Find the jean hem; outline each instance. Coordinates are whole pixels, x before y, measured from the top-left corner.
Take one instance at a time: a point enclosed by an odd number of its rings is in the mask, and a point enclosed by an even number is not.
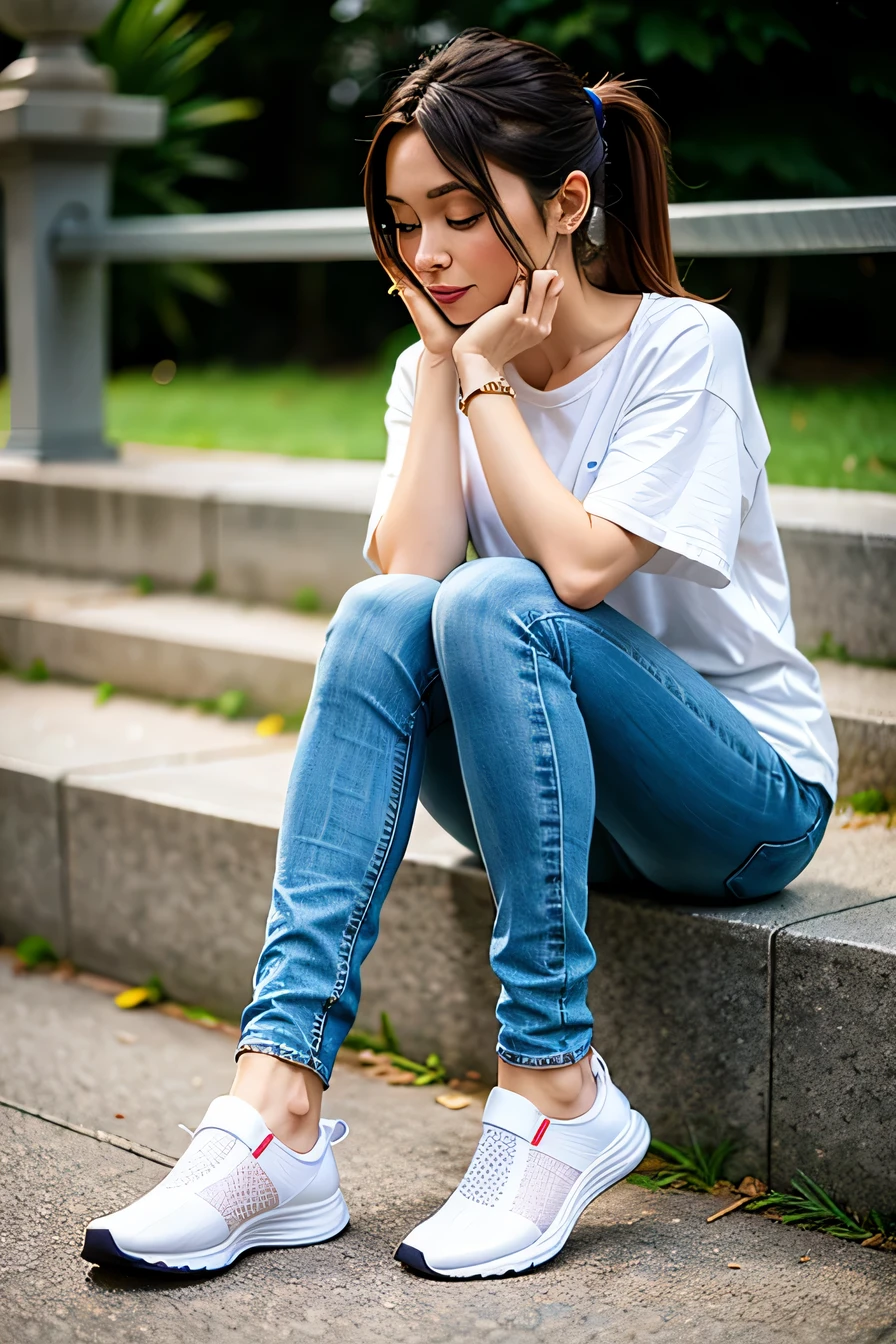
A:
[[[563,1051],[553,1055],[538,1057],[518,1054],[498,1045],[496,1052],[501,1059],[510,1064],[518,1067],[533,1068],[554,1068],[576,1063],[587,1056],[591,1049],[591,1041],[581,1049]]]
[[[248,1051],[270,1055],[291,1063],[303,1066],[314,1072],[321,1080],[325,1089],[329,1088],[331,1071],[326,1070],[321,1061],[313,1056],[307,1050],[303,1051],[284,1044],[263,1039],[241,1038],[234,1055],[235,1063],[241,1054]]]

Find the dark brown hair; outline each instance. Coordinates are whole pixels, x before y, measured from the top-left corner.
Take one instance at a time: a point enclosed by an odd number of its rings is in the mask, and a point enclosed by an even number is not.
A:
[[[593,106],[581,81],[564,61],[541,45],[510,38],[488,28],[471,26],[430,55],[424,55],[389,95],[371,142],[364,167],[364,198],[376,254],[389,272],[400,272],[419,289],[423,288],[398,251],[393,215],[386,198],[385,168],[388,145],[398,130],[414,122],[451,175],[481,200],[496,232],[529,275],[537,266],[504,211],[488,173],[486,157],[523,179],[539,211],[560,189],[571,170],[582,169],[592,186],[592,203],[606,204],[606,246],[596,249],[586,236],[590,210],[572,236],[576,265],[595,265],[595,282],[604,290],[619,293],[653,292],[691,298],[679,280],[672,249],[668,210],[668,148],[661,121],[635,90],[634,82],[606,77],[593,87],[603,103],[604,127],[602,138]]]

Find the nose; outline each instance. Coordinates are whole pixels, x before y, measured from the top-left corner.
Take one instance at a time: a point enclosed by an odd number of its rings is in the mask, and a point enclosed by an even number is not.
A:
[[[450,265],[451,257],[449,252],[445,250],[443,233],[436,224],[422,224],[419,238],[419,242],[414,261],[414,267],[418,272],[446,268]]]

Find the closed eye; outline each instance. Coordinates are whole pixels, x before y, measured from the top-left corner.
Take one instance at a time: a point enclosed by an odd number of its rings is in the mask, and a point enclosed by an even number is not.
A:
[[[455,220],[446,217],[446,222],[456,228],[467,228],[474,224],[478,219],[482,218],[485,212],[481,212],[473,216],[463,220]],[[395,225],[396,230],[401,233],[408,233],[420,227],[420,224],[412,224],[397,222],[396,220]]]

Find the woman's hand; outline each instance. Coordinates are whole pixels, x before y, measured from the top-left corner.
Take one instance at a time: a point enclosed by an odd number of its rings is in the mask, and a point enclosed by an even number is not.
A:
[[[555,269],[534,270],[527,304],[525,295],[525,276],[521,274],[513,286],[506,302],[491,309],[468,326],[453,345],[452,352],[456,363],[462,356],[473,355],[481,356],[498,371],[522,352],[540,343],[550,332],[560,293],[564,283]]]
[[[390,276],[407,309],[427,351],[440,359],[450,358],[456,341],[470,327],[453,327],[437,308],[434,303],[409,283],[406,277],[400,274]]]

